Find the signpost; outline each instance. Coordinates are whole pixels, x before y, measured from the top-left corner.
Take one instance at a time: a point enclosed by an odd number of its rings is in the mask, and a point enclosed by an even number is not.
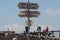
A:
[[[28,17],[28,24],[27,24],[29,28],[31,23],[30,18],[33,17],[38,17],[40,15],[39,11],[31,11],[28,9],[38,9],[38,7],[39,7],[37,3],[30,3],[29,0],[28,1],[27,3],[21,2],[18,3],[18,8],[21,9],[27,9],[27,11],[19,11],[21,12],[17,15],[20,17]]]
[[[28,9],[28,6],[29,8],[30,9],[38,9],[38,7],[39,7],[37,3],[25,3],[20,2],[18,5],[18,8],[21,9]],[[27,5],[29,4],[29,6]]]
[[[38,17],[40,15],[39,11],[30,11],[30,9],[38,9],[38,7],[39,7],[37,3],[30,3],[29,0],[28,1],[27,3],[21,2],[18,3],[18,8],[21,9],[27,9],[27,11],[19,11],[21,12],[17,15],[20,17],[27,17],[28,18],[28,22],[27,20],[26,23],[28,26],[26,28],[26,33],[30,34],[29,33],[29,30],[32,23],[33,22],[29,19],[32,17]],[[28,40],[29,40],[29,34],[28,36]]]

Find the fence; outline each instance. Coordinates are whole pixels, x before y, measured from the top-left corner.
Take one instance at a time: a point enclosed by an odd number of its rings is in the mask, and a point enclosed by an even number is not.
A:
[[[13,40],[13,38],[16,38],[16,40],[60,40],[60,30],[57,30],[57,31],[50,31],[46,33],[46,32],[31,32],[29,34],[23,33],[22,34],[10,34],[8,36],[0,35],[0,40]],[[55,35],[53,35],[54,33],[58,32],[59,33],[59,37],[57,38],[55,37]],[[56,34],[57,35],[57,34]],[[53,35],[53,36],[52,35]]]

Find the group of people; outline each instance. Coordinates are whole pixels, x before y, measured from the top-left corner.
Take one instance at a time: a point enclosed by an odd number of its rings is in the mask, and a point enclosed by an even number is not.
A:
[[[37,33],[40,33],[40,36],[42,34],[43,35],[54,36],[54,32],[52,31],[53,32],[49,32],[49,29],[47,25],[46,27],[42,32],[41,27],[42,26],[38,26],[37,29]],[[29,29],[29,27],[25,27],[26,31],[23,33],[28,33]],[[34,30],[33,35],[35,34],[36,36],[36,32]]]
[[[41,26],[38,26],[37,28],[37,32],[41,32]],[[47,25],[46,28],[42,31],[47,32],[48,32],[49,29]]]
[[[46,27],[42,32],[41,30],[41,26],[38,26],[37,29],[38,34],[40,31],[41,34],[39,35],[43,34],[44,35],[53,36],[54,38],[54,32],[49,32],[49,29],[47,25]]]

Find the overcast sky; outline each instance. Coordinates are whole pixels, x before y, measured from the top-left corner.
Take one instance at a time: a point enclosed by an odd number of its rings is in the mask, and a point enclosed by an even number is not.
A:
[[[34,24],[32,24],[36,27],[40,25],[47,25],[52,26],[52,28],[58,29],[59,31],[60,27],[60,0],[30,0],[31,4],[33,1],[33,3],[37,3],[39,6],[39,8],[37,10],[41,13],[39,17],[35,18],[31,18],[34,22]],[[19,2],[27,2],[29,0],[0,0],[0,28],[1,28],[5,27],[4,28],[9,25],[11,25],[9,26],[10,28],[12,24],[13,25],[14,24],[20,25],[18,26],[23,25],[21,26],[25,25],[24,21],[25,22],[27,18],[20,18],[18,15],[19,11],[20,11],[22,10],[17,7],[17,6]],[[13,26],[12,28],[14,29]],[[32,27],[33,27],[33,26],[32,25]],[[43,27],[44,26],[42,26],[42,27]],[[21,28],[20,27],[20,29],[21,29]],[[22,27],[22,29],[23,29],[23,28]]]

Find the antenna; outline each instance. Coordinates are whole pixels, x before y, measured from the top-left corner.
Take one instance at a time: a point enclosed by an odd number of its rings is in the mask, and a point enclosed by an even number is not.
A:
[[[8,26],[7,31],[9,31],[9,27]]]

